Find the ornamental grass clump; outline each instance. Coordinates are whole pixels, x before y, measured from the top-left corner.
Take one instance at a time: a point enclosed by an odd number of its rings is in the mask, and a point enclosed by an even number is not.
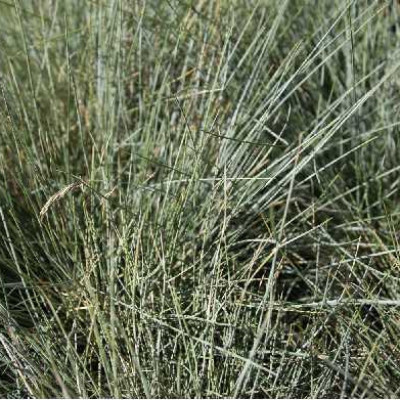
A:
[[[211,2],[110,0],[101,2],[21,0],[14,3],[0,2],[0,397],[83,397],[88,398],[277,397],[396,397],[399,393],[398,361],[400,356],[399,271],[399,118],[400,58],[397,2],[359,0],[310,2],[291,0],[252,1],[220,0]]]

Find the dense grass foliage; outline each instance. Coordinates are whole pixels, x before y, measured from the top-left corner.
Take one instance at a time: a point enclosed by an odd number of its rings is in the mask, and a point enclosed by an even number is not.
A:
[[[399,183],[400,27],[397,2],[362,0],[244,0],[137,0],[9,0],[0,2],[0,397],[299,397],[386,397],[399,395],[400,330]]]

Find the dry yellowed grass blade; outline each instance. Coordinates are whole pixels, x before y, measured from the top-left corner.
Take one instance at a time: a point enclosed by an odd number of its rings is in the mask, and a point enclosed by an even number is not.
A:
[[[81,181],[77,181],[65,187],[50,197],[42,208],[39,215],[42,221],[44,217],[48,211],[51,206],[56,202],[63,198],[65,195],[79,187],[82,187],[83,183]]]

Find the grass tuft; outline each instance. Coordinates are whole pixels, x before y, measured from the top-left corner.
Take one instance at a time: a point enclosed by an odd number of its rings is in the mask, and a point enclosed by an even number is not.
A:
[[[397,397],[399,393],[400,284],[399,210],[399,87],[399,7],[396,1],[364,0],[301,1],[297,0],[136,1],[18,0],[0,3],[0,397],[65,398],[222,398]]]

